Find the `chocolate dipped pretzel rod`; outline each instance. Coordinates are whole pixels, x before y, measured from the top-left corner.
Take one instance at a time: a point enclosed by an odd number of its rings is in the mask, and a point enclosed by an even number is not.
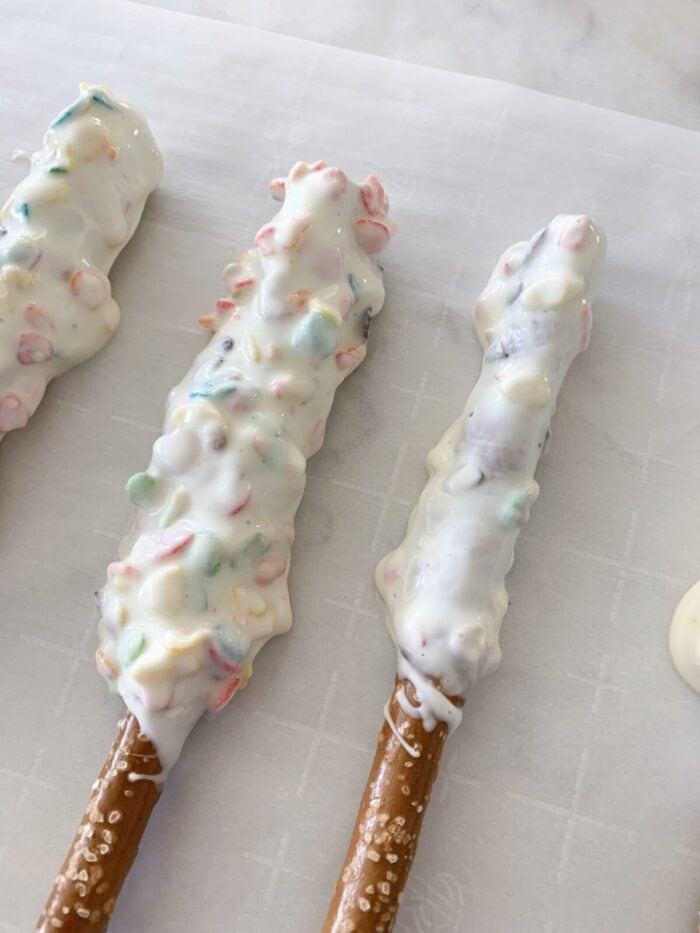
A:
[[[516,244],[503,255],[474,310],[475,327],[484,352],[482,372],[464,410],[426,460],[430,478],[411,517],[404,542],[378,564],[376,582],[387,608],[387,622],[397,648],[398,674],[342,873],[337,883],[324,928],[325,933],[387,933],[393,926],[445,740],[461,720],[461,705],[470,685],[481,675],[496,668],[500,660],[498,634],[508,603],[504,579],[512,564],[515,540],[540,490],[533,477],[537,463],[547,444],[557,395],[572,360],[589,342],[591,323],[590,305],[604,251],[604,237],[587,216],[559,216],[527,242]]]
[[[144,117],[103,87],[82,85],[79,98],[52,122],[44,138],[42,150],[33,156],[30,174],[18,186],[0,214],[0,441],[8,431],[24,427],[41,401],[49,381],[95,354],[116,331],[120,310],[111,296],[108,274],[116,257],[135,232],[147,198],[162,177],[162,160]]]
[[[214,334],[182,382],[169,393],[164,433],[155,443],[149,468],[129,478],[126,489],[138,509],[133,529],[121,545],[119,561],[107,567],[108,582],[99,595],[100,612],[98,666],[114,690],[118,691],[152,746],[159,769],[140,772],[137,759],[125,775],[134,788],[163,781],[203,711],[219,712],[249,680],[255,655],[270,637],[288,631],[292,621],[287,581],[295,515],[305,487],[307,459],[320,448],[336,388],[364,359],[371,318],[381,309],[384,299],[382,271],[374,257],[388,242],[393,230],[383,189],[373,175],[357,186],[340,170],[319,163],[295,165],[287,177],[271,183],[272,194],[285,203],[275,218],[258,232],[255,247],[223,271],[228,296],[219,300],[214,311],[198,320]],[[109,867],[130,865],[146,822],[128,811],[133,804],[144,815],[158,795],[139,789],[137,798],[125,796],[121,806],[124,823],[134,830],[114,837],[98,862],[113,893],[118,886]],[[91,905],[75,906],[56,891],[48,900],[70,908],[68,916],[50,915],[71,930],[94,929],[84,915]]]

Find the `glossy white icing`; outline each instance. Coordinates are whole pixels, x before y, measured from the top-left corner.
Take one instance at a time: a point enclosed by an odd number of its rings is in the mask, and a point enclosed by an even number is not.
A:
[[[295,514],[305,487],[307,459],[320,448],[336,387],[364,360],[370,320],[381,308],[384,298],[382,272],[373,255],[385,246],[392,232],[384,191],[373,176],[356,186],[338,168],[298,163],[286,179],[271,183],[272,195],[285,200],[282,209],[256,236],[256,246],[223,271],[229,296],[199,322],[216,332],[181,383],[169,395],[163,436],[156,441],[148,470],[129,479],[126,490],[139,506],[134,526],[121,548],[120,561],[108,567],[108,582],[100,594],[101,619],[98,664],[155,744],[165,775],[177,758],[185,738],[203,710],[220,711],[251,675],[253,658],[270,637],[288,631],[292,621],[287,582]]]
[[[500,660],[498,634],[508,603],[504,579],[512,563],[515,540],[540,490],[533,477],[538,460],[546,447],[557,395],[572,360],[589,342],[591,319],[590,305],[604,251],[604,237],[587,216],[560,216],[526,243],[517,243],[502,256],[474,310],[475,327],[484,353],[482,372],[462,414],[427,457],[429,480],[410,519],[403,543],[378,564],[376,582],[386,604],[388,625],[398,651],[400,676],[410,679],[417,691],[418,709],[401,693],[401,706],[431,730],[439,719],[453,729],[462,715],[445,697],[463,696],[477,677],[495,668]]]
[[[24,427],[41,400],[49,381],[96,353],[115,331],[120,317],[107,276],[116,257],[135,231],[147,198],[162,176],[162,159],[143,115],[103,87],[82,85],[79,99],[53,121],[45,136],[42,149],[33,156],[30,174],[19,184],[0,214],[0,439],[11,430]]]
[[[669,648],[673,662],[679,674],[693,690],[700,692],[700,580],[685,593],[676,609],[672,621],[669,636]]]

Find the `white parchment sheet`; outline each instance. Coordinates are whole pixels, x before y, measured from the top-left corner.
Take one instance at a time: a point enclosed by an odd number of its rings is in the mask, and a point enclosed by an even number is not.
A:
[[[132,514],[122,484],[147,463],[168,392],[203,342],[194,321],[221,295],[220,272],[276,211],[265,184],[297,161],[323,158],[358,178],[373,170],[386,186],[400,230],[385,255],[387,304],[373,326],[368,359],[339,392],[323,451],[313,459],[298,525],[291,580],[296,627],[261,653],[252,683],[221,716],[200,723],[166,787],[114,916],[113,933],[309,933],[319,928],[348,838],[393,676],[394,659],[372,583],[373,565],[401,538],[409,510],[424,482],[423,457],[461,408],[481,366],[469,312],[501,251],[562,212],[590,212],[608,233],[609,249],[590,350],[576,362],[561,395],[550,453],[537,474],[542,490],[508,582],[512,603],[502,631],[504,664],[469,697],[462,727],[448,745],[398,927],[401,933],[572,931],[579,933],[657,933],[692,930],[700,891],[700,701],[678,680],[666,656],[667,627],[675,602],[700,573],[700,139],[695,133],[487,82],[122,2],[4,0],[0,8],[0,186],[8,194],[25,169],[8,158],[14,149],[35,149],[50,118],[74,97],[79,79],[107,83],[146,112],[164,154],[167,176],[113,274],[113,290],[124,314],[120,332],[99,356],[54,384],[30,426],[0,446],[0,932],[31,930],[115,731],[120,708],[94,670],[94,595]]]

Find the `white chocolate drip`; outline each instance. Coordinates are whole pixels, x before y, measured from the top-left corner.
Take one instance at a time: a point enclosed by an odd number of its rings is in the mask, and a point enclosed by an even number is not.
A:
[[[672,660],[679,674],[692,689],[700,693],[700,580],[687,591],[677,606],[672,621],[669,636],[669,648]]]
[[[48,382],[97,352],[117,329],[120,310],[111,296],[108,274],[115,259],[135,231],[147,198],[162,177],[162,160],[145,120],[136,110],[103,87],[83,85],[78,100],[54,120],[44,138],[42,150],[33,156],[30,174],[18,186],[0,214],[0,441],[9,430],[24,427],[43,397]]]
[[[138,718],[143,731],[155,742],[164,776],[179,755],[183,742],[205,708],[217,713],[250,678],[254,656],[271,636],[288,631],[292,621],[287,582],[295,514],[305,487],[307,459],[320,448],[336,387],[364,360],[370,320],[382,307],[384,294],[381,270],[373,256],[387,243],[392,231],[383,190],[374,176],[356,186],[339,169],[298,163],[286,179],[272,182],[272,194],[285,199],[278,215],[257,233],[256,246],[223,272],[229,297],[218,301],[216,311],[199,319],[216,333],[168,400],[163,436],[155,442],[149,471],[131,477],[126,490],[139,506],[133,530],[121,546],[120,561],[108,567],[108,582],[100,594],[101,621],[98,666]]]
[[[475,325],[484,353],[481,375],[460,417],[426,458],[430,478],[409,521],[405,541],[378,564],[376,583],[386,604],[388,625],[399,652],[398,674],[413,683],[419,703],[401,702],[405,712],[420,717],[429,732],[439,720],[455,728],[462,712],[446,698],[464,696],[473,681],[499,664],[498,634],[508,603],[504,579],[512,563],[514,544],[540,489],[532,476],[548,438],[557,395],[572,360],[588,344],[591,320],[590,304],[604,250],[603,236],[587,216],[559,216],[528,243],[518,243],[503,255],[474,311]]]

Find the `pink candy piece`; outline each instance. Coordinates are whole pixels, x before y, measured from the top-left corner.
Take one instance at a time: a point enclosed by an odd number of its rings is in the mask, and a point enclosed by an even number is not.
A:
[[[369,255],[373,255],[382,251],[386,246],[390,238],[390,233],[388,227],[381,222],[360,218],[355,223],[355,231],[358,242],[362,249]]]
[[[283,234],[278,233],[277,239],[279,244],[284,248],[295,250],[299,249],[304,235],[308,230],[310,226],[310,218],[306,215],[302,215],[295,218],[294,222],[285,229]]]
[[[273,198],[278,201],[283,201],[284,199],[286,182],[284,178],[277,178],[272,180],[267,184]]]
[[[22,428],[27,424],[29,415],[20,397],[13,393],[8,393],[0,397],[0,433],[5,433],[15,429]]]
[[[591,218],[586,215],[580,215],[572,219],[559,236],[558,245],[564,249],[575,252],[579,250],[586,244],[588,237],[591,232],[593,223]]]
[[[388,201],[383,188],[377,177],[370,173],[367,180],[359,184],[360,196],[364,207],[368,214],[373,217],[386,215],[389,207]]]
[[[160,712],[168,708],[171,704],[174,697],[174,686],[166,683],[151,687],[147,689],[140,687],[137,692],[145,708],[151,712]]]
[[[19,336],[17,355],[17,359],[20,364],[28,365],[45,362],[51,359],[53,355],[53,345],[47,338],[35,333],[24,333]]]
[[[133,578],[139,577],[140,573],[134,566],[125,562],[117,561],[110,563],[107,567],[107,577],[110,582],[116,577],[123,576]]]
[[[240,685],[240,678],[236,677],[225,684],[223,688],[212,696],[209,701],[207,707],[208,711],[215,713],[221,711],[233,697],[237,691]]]
[[[287,301],[295,310],[302,311],[306,309],[310,295],[310,291],[303,289],[291,292],[287,296]]]
[[[180,528],[176,525],[158,537],[155,553],[156,560],[164,560],[183,551],[194,538],[194,532],[188,529]]]
[[[288,176],[290,181],[297,181],[309,173],[309,166],[305,163],[300,161],[295,164],[290,171]]]
[[[217,311],[219,312],[232,311],[236,306],[235,302],[230,299],[222,298],[217,300],[216,305]]]
[[[261,586],[266,586],[270,584],[284,573],[286,569],[286,561],[280,555],[270,554],[262,558],[255,567],[254,578],[255,583]]]
[[[323,170],[327,167],[327,163],[323,160],[319,160],[312,163],[309,167],[311,172],[315,172]]]
[[[317,452],[322,446],[325,436],[326,421],[320,417],[315,423],[312,429],[309,440],[310,455]]]
[[[229,513],[229,516],[235,516],[244,510],[249,504],[252,498],[252,487],[248,485],[247,489],[241,499],[237,502]]]
[[[241,277],[234,280],[227,284],[229,290],[234,297],[236,297],[249,288],[254,285],[254,279],[250,277]]]
[[[344,172],[338,168],[332,167],[325,170],[322,177],[327,184],[330,197],[334,201],[340,199],[347,189],[347,185],[348,179]]]
[[[210,643],[208,649],[209,656],[216,666],[230,674],[236,674],[240,673],[240,666],[234,662],[228,660],[218,651],[213,643]]]
[[[271,224],[266,224],[257,232],[255,239],[255,243],[259,248],[263,256],[271,256],[275,251],[275,245],[274,241],[275,233],[275,227]]]
[[[34,302],[28,302],[25,308],[24,317],[27,323],[36,330],[45,330],[43,331],[53,330],[53,325],[48,314],[41,306]]]
[[[335,360],[337,367],[341,370],[349,370],[353,369],[361,363],[366,354],[366,349],[364,345],[360,344],[357,344],[338,350],[335,355]]]

